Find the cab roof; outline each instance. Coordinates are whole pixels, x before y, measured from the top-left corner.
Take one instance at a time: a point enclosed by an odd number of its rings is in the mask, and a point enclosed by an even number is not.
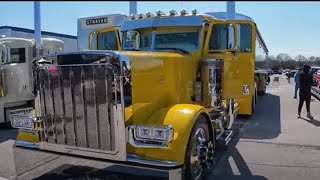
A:
[[[226,12],[208,12],[208,13],[193,15],[189,15],[181,16],[183,15],[169,16],[170,15],[162,16],[145,18],[132,20],[127,20],[123,23],[119,29],[120,31],[124,31],[132,29],[137,29],[151,27],[172,26],[201,26],[202,22],[207,19],[209,19],[222,20],[222,21],[226,20]],[[249,17],[242,14],[236,13],[236,17],[235,15],[236,20],[248,20],[254,22],[252,18]]]

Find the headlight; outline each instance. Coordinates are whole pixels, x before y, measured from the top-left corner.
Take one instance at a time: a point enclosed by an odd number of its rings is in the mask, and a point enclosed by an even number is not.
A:
[[[136,130],[135,132],[136,138],[141,139],[147,140],[164,141],[171,141],[173,138],[173,128],[170,126],[136,126]]]

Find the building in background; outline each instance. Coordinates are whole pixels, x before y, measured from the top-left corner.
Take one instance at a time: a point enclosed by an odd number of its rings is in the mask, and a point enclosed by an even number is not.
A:
[[[64,34],[57,33],[44,31],[41,31],[41,34],[43,38],[55,38],[63,41],[64,43],[64,52],[78,51],[77,42],[77,36],[75,36]],[[21,38],[34,39],[34,30],[30,29],[17,27],[9,26],[0,26],[0,38],[3,37],[12,37]]]

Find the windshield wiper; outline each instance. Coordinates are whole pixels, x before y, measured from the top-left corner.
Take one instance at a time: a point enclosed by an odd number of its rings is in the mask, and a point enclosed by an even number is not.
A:
[[[165,48],[153,48],[156,50],[172,50],[177,51],[184,54],[189,54],[189,52],[185,50],[178,48],[169,47]]]

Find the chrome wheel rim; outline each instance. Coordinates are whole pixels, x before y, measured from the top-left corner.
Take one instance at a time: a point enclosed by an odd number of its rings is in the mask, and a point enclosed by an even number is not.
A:
[[[203,128],[199,128],[196,132],[194,137],[192,140],[192,147],[190,159],[190,164],[191,174],[194,180],[195,179],[199,179],[201,176],[203,172],[203,170],[199,164],[198,162],[199,158],[198,154],[197,153],[197,148],[200,143],[200,139],[207,141],[207,138],[205,132]]]

